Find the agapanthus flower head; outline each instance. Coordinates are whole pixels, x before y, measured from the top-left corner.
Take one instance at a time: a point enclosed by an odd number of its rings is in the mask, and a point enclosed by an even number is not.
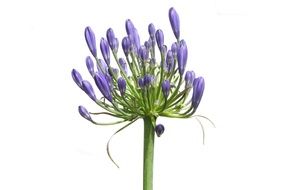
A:
[[[163,133],[164,133],[165,129],[163,125],[162,124],[158,124],[157,126],[156,124],[155,131],[156,133],[159,138]]]
[[[87,26],[85,29],[85,38],[90,51],[94,57],[98,57],[97,56],[96,41],[94,32],[93,31],[91,28],[92,27]]]
[[[92,85],[87,80],[83,80],[79,72],[74,69],[72,71],[72,77],[76,84],[98,105],[112,116],[120,118],[125,122],[132,122],[139,118],[151,117],[154,123],[157,117],[161,116],[175,118],[191,118],[196,111],[200,103],[203,93],[205,85],[203,77],[195,78],[194,70],[185,72],[188,59],[188,49],[185,41],[180,39],[180,20],[175,8],[170,8],[168,14],[172,30],[176,38],[175,41],[169,44],[165,44],[165,37],[162,29],[156,30],[153,24],[148,25],[148,30],[149,36],[145,39],[144,44],[140,44],[140,37],[134,23],[129,19],[126,20],[125,25],[127,36],[123,37],[121,44],[125,57],[120,56],[118,50],[119,43],[112,28],[107,29],[106,38],[101,38],[100,43],[100,48],[102,55],[97,55],[95,35],[90,27],[86,27],[85,32],[85,37],[88,47],[95,59],[89,56],[86,59],[87,68],[92,77],[95,81],[97,87],[103,96],[103,98],[96,98]],[[155,131],[159,137],[164,131],[163,125],[157,125]],[[89,119],[87,109],[81,108],[80,114],[85,118]],[[112,63],[110,56],[114,56]],[[154,47],[157,44],[159,51]],[[187,96],[192,93],[191,97]],[[92,123],[97,124],[94,120]],[[93,67],[96,63],[96,68]]]

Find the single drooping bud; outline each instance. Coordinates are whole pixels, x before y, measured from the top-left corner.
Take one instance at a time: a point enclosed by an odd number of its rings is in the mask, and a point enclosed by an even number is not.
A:
[[[193,71],[187,71],[185,75],[185,88],[189,88],[192,87],[194,79],[195,79],[195,72]]]
[[[110,65],[110,52],[107,40],[103,38],[101,38],[100,45],[101,52],[105,61],[107,64],[108,65]]]
[[[106,34],[109,45],[112,51],[117,52],[118,50],[118,44],[119,46],[118,41],[118,40],[115,36],[114,32],[112,28],[110,28],[108,29]]]
[[[156,41],[159,48],[161,50],[164,45],[164,35],[162,30],[160,29],[158,30],[157,30],[155,34],[156,38]]]
[[[174,59],[173,54],[171,50],[170,49],[167,53],[166,60],[166,68],[168,73],[172,72],[174,68]]]
[[[139,50],[139,55],[142,61],[147,61],[147,60],[149,56],[149,52],[145,46],[141,46]]]
[[[78,108],[79,114],[84,118],[92,122],[92,119],[89,113],[86,108],[80,105]]]
[[[95,75],[95,82],[98,88],[104,97],[111,102],[112,102],[112,95],[110,85],[108,81],[107,80],[106,75],[103,74],[99,72],[96,72]]]
[[[203,95],[205,84],[203,77],[197,77],[199,78],[195,78],[193,84],[193,89],[192,102],[192,106],[194,109],[195,111],[198,107],[200,102]]]
[[[83,80],[82,83],[82,88],[85,93],[94,101],[96,101],[96,97],[92,86],[89,81],[85,80]]]
[[[155,35],[155,27],[151,22],[148,26],[148,31],[151,39],[154,39]]]
[[[187,61],[188,53],[187,45],[186,44],[184,40],[182,40],[179,45],[177,52],[177,56],[178,66],[179,72],[181,76],[184,74]]]
[[[156,124],[155,131],[156,133],[159,138],[163,133],[164,133],[165,129],[163,125],[162,124],[158,124],[157,126]]]
[[[124,78],[121,77],[119,78],[117,84],[118,82],[118,88],[122,96],[124,96],[126,91],[126,82]]]
[[[89,26],[85,28],[85,39],[87,44],[90,51],[94,57],[98,57],[97,56],[96,41],[94,32],[92,31],[91,26],[90,28]]]
[[[165,98],[166,100],[169,95],[170,89],[171,88],[169,80],[164,80],[162,83],[162,91]]]
[[[81,75],[77,70],[73,69],[71,73],[72,75],[72,77],[75,83],[82,89],[82,80],[83,80]]]
[[[126,57],[127,57],[130,52],[131,47],[131,43],[129,37],[124,37],[122,41],[122,47]]]
[[[89,72],[94,79],[95,73],[94,68],[94,64],[91,57],[89,56],[87,56],[86,59],[86,65]]]
[[[169,19],[171,24],[172,30],[177,40],[179,40],[180,34],[180,23],[179,16],[173,7],[171,9],[170,7],[169,14]]]
[[[128,75],[128,69],[125,59],[121,58],[119,58],[119,63],[123,70],[126,75]]]

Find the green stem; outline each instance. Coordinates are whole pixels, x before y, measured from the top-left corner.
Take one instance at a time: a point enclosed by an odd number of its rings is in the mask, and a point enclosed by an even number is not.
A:
[[[143,169],[143,190],[153,190],[153,166],[154,148],[154,135],[155,119],[152,120],[152,118],[148,116],[144,118],[144,150]]]

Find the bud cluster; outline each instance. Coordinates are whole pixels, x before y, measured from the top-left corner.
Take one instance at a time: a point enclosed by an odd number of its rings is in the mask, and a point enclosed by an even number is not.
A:
[[[126,20],[125,27],[127,35],[122,38],[121,44],[125,57],[118,57],[119,41],[111,27],[106,31],[106,38],[101,38],[99,46],[103,59],[99,58],[97,50],[95,34],[89,25],[85,30],[85,38],[89,49],[93,57],[88,56],[86,59],[86,66],[97,87],[104,98],[99,98],[95,93],[91,83],[83,79],[79,72],[73,68],[72,73],[72,77],[74,81],[94,102],[107,111],[109,115],[123,119],[123,121],[130,121],[147,116],[152,116],[156,118],[160,116],[182,118],[189,118],[195,113],[200,103],[203,93],[205,85],[203,77],[196,77],[194,71],[186,71],[186,66],[188,59],[188,49],[185,41],[180,38],[180,22],[179,17],[174,8],[170,8],[169,13],[169,20],[176,40],[168,48],[164,42],[164,32],[160,29],[156,29],[153,23],[148,25],[149,39],[142,44],[137,29],[130,19]],[[81,116],[90,121],[96,124],[92,119],[89,112],[82,105],[78,109]],[[155,130],[159,137],[164,131],[163,125],[157,125]],[[115,62],[111,64],[111,59]],[[110,55],[113,55],[113,60]]]

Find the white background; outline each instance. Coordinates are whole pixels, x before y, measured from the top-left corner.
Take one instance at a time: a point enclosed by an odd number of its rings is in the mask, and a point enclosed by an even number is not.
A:
[[[108,159],[105,148],[107,140],[118,127],[96,127],[79,116],[76,106],[83,104],[91,111],[99,110],[92,102],[73,82],[70,73],[72,68],[78,69],[86,79],[91,80],[84,63],[85,56],[90,55],[84,39],[83,33],[85,26],[90,25],[96,33],[97,40],[104,35],[108,27],[112,26],[117,36],[121,39],[125,35],[124,23],[127,18],[131,18],[141,35],[141,39],[147,39],[147,25],[151,22],[164,31],[167,45],[174,40],[168,19],[168,9],[174,5],[180,16],[182,37],[187,41],[190,53],[188,68],[205,77],[206,89],[198,113],[208,116],[215,122],[217,128],[212,128],[210,124],[204,121],[206,132],[206,145],[202,144],[202,131],[195,119],[181,120],[159,118],[159,122],[165,124],[166,130],[162,137],[156,140],[155,157],[154,190],[168,189],[219,190],[264,189],[285,190],[285,160],[284,150],[285,142],[284,102],[285,26],[285,7],[282,1],[226,0],[181,1],[105,1],[90,0],[72,1],[39,1],[1,0],[0,5],[0,138],[0,189],[7,190],[28,189],[32,190],[95,189],[109,190],[118,189],[142,189],[142,121],[138,122],[115,137],[111,144],[112,155],[122,168],[118,169]]]

